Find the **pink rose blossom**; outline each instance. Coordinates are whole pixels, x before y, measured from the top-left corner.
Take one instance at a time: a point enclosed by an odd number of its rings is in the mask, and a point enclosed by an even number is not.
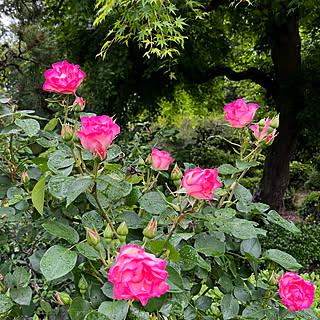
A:
[[[253,119],[254,115],[256,111],[259,107],[257,104],[250,103],[248,104],[244,103],[245,99],[238,99],[231,104],[225,105],[224,109],[227,114],[225,117],[226,120],[229,121],[232,127],[239,128],[243,127],[250,123]]]
[[[128,300],[133,299],[141,301],[142,305],[146,305],[149,298],[155,297],[159,297],[169,289],[169,285],[165,283],[168,273],[164,270],[166,266],[167,262],[161,259],[157,258],[152,254],[146,253],[144,249],[139,247],[136,245],[125,245],[121,250],[114,265],[110,269],[108,277],[108,280],[114,284],[114,296],[117,300],[121,299]]]
[[[294,272],[290,271],[285,273],[282,277],[278,278],[279,284],[279,294],[282,299],[282,303],[286,305],[289,311],[297,311],[303,309],[308,309],[312,305],[314,297],[314,293],[315,289],[313,283],[306,281],[301,277]]]
[[[84,149],[90,152],[94,152],[101,147],[105,149],[108,148],[112,141],[115,137],[120,132],[120,128],[110,117],[103,115],[104,116],[81,117],[82,126],[81,131],[77,131],[82,145]]]
[[[4,279],[3,278],[2,274],[0,274],[0,280]]]
[[[197,199],[213,199],[214,195],[212,192],[223,185],[217,180],[218,174],[217,168],[211,169],[207,169],[203,170],[197,166],[197,168],[186,171],[182,180],[182,187],[186,189],[187,193],[191,196]]]
[[[43,90],[55,92],[65,94],[75,94],[76,91],[81,82],[86,76],[84,72],[79,69],[79,65],[69,64],[66,60],[61,63],[59,62],[52,65],[53,69],[49,69],[45,72],[45,76],[46,80],[43,86]]]
[[[22,179],[24,183],[26,183],[30,181],[30,179],[27,172],[23,172],[22,175]]]
[[[168,153],[164,151],[160,151],[157,149],[153,148],[152,151],[152,163],[151,167],[155,170],[168,170],[169,166],[169,165],[172,161],[172,159]]]

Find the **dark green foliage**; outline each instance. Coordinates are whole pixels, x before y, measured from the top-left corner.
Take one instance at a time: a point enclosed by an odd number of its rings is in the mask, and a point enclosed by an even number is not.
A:
[[[312,192],[304,198],[301,204],[298,208],[298,213],[299,217],[305,220],[314,222],[319,223],[320,221],[320,192]]]
[[[297,161],[293,161],[290,165],[290,169],[289,174],[290,174],[289,187],[293,188],[297,190],[303,189],[305,183],[308,179],[312,169],[311,165]]]
[[[313,169],[308,179],[305,183],[305,189],[318,190],[320,190],[320,172],[315,169]]]
[[[296,235],[292,233],[286,231],[281,227],[276,225],[268,226],[267,229],[268,229],[267,236],[260,239],[262,247],[266,250],[271,249],[269,248],[278,249],[284,251],[296,257],[298,262],[308,269],[320,264],[320,239],[318,235],[320,234],[320,225],[314,224],[296,223],[296,225],[301,231],[301,235]]]

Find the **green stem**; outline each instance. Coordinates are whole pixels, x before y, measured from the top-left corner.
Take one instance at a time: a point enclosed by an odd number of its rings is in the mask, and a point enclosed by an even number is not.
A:
[[[109,268],[109,263],[108,265],[103,257],[102,252],[103,251],[99,250],[99,255],[102,262],[107,269]]]
[[[79,163],[77,158],[74,152],[73,148],[70,148],[74,159],[76,164],[76,166],[79,170],[80,172],[83,176],[85,175],[81,167],[81,164]]]
[[[118,240],[119,238],[119,236],[116,231],[108,215],[108,211],[111,209],[111,205],[106,212],[102,205],[99,199],[97,191],[97,187],[94,193],[94,196],[97,203],[100,209],[103,214],[104,217],[107,221],[114,235]]]

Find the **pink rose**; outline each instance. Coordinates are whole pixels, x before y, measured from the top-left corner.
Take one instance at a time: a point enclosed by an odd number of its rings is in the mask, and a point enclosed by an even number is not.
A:
[[[75,94],[76,91],[81,82],[86,76],[84,72],[79,69],[79,65],[69,64],[66,60],[61,63],[59,62],[52,65],[53,69],[49,69],[45,72],[45,76],[46,80],[43,86],[43,90],[55,92],[65,94]]]
[[[245,99],[238,99],[231,104],[225,105],[224,109],[227,114],[225,117],[226,120],[230,122],[231,126],[236,128],[240,128],[245,126],[251,122],[253,118],[256,111],[259,107],[257,104],[250,103],[248,104],[244,103]]]
[[[270,144],[268,143],[272,142],[273,138],[274,138],[276,133],[276,129],[274,129],[272,133],[268,135],[267,139],[266,140],[266,144]]]
[[[301,277],[296,274],[296,273],[292,271],[290,272],[286,272],[282,277],[278,278],[279,284],[279,294],[282,299],[282,303],[286,305],[289,311],[297,311],[303,309],[308,309],[312,305],[314,297],[314,291],[315,289],[313,283],[306,281]]]
[[[223,185],[217,180],[218,172],[217,168],[211,169],[207,169],[203,170],[197,166],[197,168],[186,171],[182,180],[182,187],[186,189],[187,193],[191,196],[197,199],[213,199],[214,195],[212,192]]]
[[[120,128],[110,117],[103,115],[104,116],[81,117],[82,126],[81,131],[77,131],[79,137],[82,145],[84,149],[92,153],[100,147],[104,148],[108,148],[112,141],[115,137],[120,132]]]
[[[168,170],[169,166],[169,165],[172,161],[172,159],[168,153],[164,151],[160,151],[157,149],[153,148],[152,151],[152,163],[151,167],[155,170]]]
[[[255,138],[256,138],[258,142],[261,142],[267,135],[266,144],[267,144],[273,139],[276,133],[276,129],[272,130],[274,131],[268,135],[268,129],[269,131],[270,122],[273,120],[271,119],[267,119],[265,123],[265,125],[261,132],[260,133],[260,128],[259,123],[257,123],[249,127],[249,129],[253,130]]]
[[[114,296],[117,300],[122,299],[126,300],[135,299],[141,301],[142,305],[146,305],[149,298],[158,297],[169,289],[169,285],[165,282],[168,273],[164,270],[166,266],[167,262],[161,259],[157,258],[152,254],[146,253],[144,249],[139,247],[136,245],[127,245],[122,247],[114,265],[110,269],[108,277],[108,280],[114,284]]]

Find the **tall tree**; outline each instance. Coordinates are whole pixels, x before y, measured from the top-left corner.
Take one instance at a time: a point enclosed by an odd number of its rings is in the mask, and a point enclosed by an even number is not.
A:
[[[165,49],[169,48],[179,50],[181,55],[176,58],[175,77],[179,80],[194,83],[202,83],[223,75],[233,81],[248,79],[258,84],[265,89],[271,105],[280,113],[279,135],[270,149],[265,164],[263,178],[260,186],[255,195],[256,200],[266,202],[274,208],[280,208],[289,177],[289,163],[296,149],[297,140],[301,131],[299,119],[308,102],[305,98],[305,89],[308,83],[309,90],[317,90],[310,85],[311,80],[304,76],[301,55],[308,55],[304,47],[302,52],[300,33],[303,29],[314,35],[319,33],[316,22],[320,14],[320,4],[313,1],[287,0],[258,0],[249,5],[245,2],[217,1],[186,2],[174,1],[146,1],[144,5],[131,0],[124,1],[125,5],[120,7],[107,0],[100,0],[101,9],[99,13],[98,22],[106,18],[106,14],[120,14],[113,28],[113,37],[106,43],[105,48],[115,41],[127,42],[131,38],[135,38],[145,49],[147,55],[154,54],[162,58],[171,56]],[[160,10],[168,4],[171,9],[166,12]],[[185,45],[186,50],[176,47],[181,43]],[[202,20],[191,19],[192,14]],[[178,37],[182,42],[174,41],[173,37]],[[212,41],[217,40],[216,46]],[[154,14],[156,9],[159,14]]]

